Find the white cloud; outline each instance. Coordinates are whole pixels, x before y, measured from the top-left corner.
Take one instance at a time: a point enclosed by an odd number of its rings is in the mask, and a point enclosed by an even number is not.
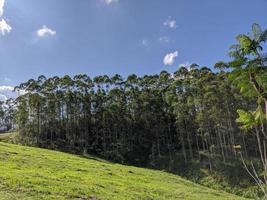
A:
[[[0,30],[2,35],[6,35],[5,34],[10,32],[12,29],[12,27],[8,24],[7,23],[3,18],[0,22]]]
[[[24,95],[27,93],[25,90],[16,90],[17,94],[17,96]]]
[[[0,86],[0,92],[7,91],[13,91],[14,89],[14,87],[10,86]]]
[[[107,5],[111,5],[110,4],[118,2],[120,0],[104,0]]]
[[[170,17],[163,23],[164,25],[165,26],[166,26],[170,28],[176,28],[177,27],[176,22],[176,20],[175,20]]]
[[[7,33],[11,32],[12,28],[8,23],[7,25],[7,23],[3,18],[0,22],[0,32],[3,36]]]
[[[14,91],[14,87],[12,86],[0,86],[0,101],[4,101],[10,98],[15,98],[21,95],[24,95],[26,92],[23,90],[18,90]]]
[[[36,32],[37,36],[39,37],[52,36],[56,35],[56,31],[49,28],[45,25],[43,25],[42,28],[38,29]]]
[[[159,39],[160,43],[169,43],[170,41],[170,39],[166,36],[161,37]]]
[[[6,100],[12,96],[14,96],[13,93],[14,87],[10,86],[0,86],[0,101],[4,101]]]
[[[0,21],[0,32],[2,36],[3,34],[3,36],[7,33],[11,32],[12,28],[6,21],[6,20],[2,18],[2,17],[4,13],[4,8],[5,0],[0,0],[0,18],[1,16]]]
[[[176,52],[170,53],[165,55],[163,62],[165,65],[172,65],[175,61],[175,59],[178,55],[178,51],[174,51]]]
[[[4,12],[4,8],[5,0],[0,0],[0,17],[2,17]]]

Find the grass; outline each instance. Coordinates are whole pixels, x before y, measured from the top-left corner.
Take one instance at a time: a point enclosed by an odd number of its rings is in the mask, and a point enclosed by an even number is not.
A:
[[[0,199],[7,200],[21,199],[34,200],[40,200],[45,199],[54,200],[69,199],[87,199],[96,200],[100,199],[105,200],[113,199],[120,200],[134,199],[139,200],[161,199],[172,200],[172,199],[179,200],[203,200],[238,200],[245,199],[227,193],[213,190],[193,183],[174,175],[159,171],[121,165],[112,163],[93,157],[89,158],[48,150],[37,148],[27,147],[0,142]]]

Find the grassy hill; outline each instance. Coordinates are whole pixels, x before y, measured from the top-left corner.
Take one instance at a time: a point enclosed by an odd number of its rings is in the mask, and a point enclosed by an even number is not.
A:
[[[96,200],[100,199],[104,200],[109,199],[123,200],[130,199],[143,199],[147,200],[151,199],[164,199],[169,200],[174,199],[189,200],[238,200],[243,198],[222,192],[213,190],[193,183],[174,175],[159,171],[121,165],[112,163],[92,157],[88,159],[82,157],[64,153],[36,148],[26,147],[0,142],[0,199],[6,200],[23,199],[39,199],[54,199],[58,200],[63,199],[87,199]]]

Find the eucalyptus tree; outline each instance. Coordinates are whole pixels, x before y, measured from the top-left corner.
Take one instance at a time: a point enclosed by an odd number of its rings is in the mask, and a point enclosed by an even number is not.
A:
[[[58,149],[66,151],[98,154],[105,158],[123,163],[128,163],[136,165],[147,165],[160,168],[163,159],[169,167],[177,160],[184,163],[194,162],[196,160],[208,160],[209,170],[213,169],[213,160],[219,158],[226,162],[236,157],[236,151],[232,146],[241,143],[245,146],[247,156],[257,156],[261,154],[259,149],[256,153],[253,149],[257,143],[257,137],[241,134],[236,122],[237,115],[236,110],[247,108],[254,112],[260,106],[262,114],[265,92],[258,93],[249,74],[255,71],[256,82],[265,90],[266,86],[264,76],[265,71],[261,64],[265,62],[260,53],[252,54],[242,50],[243,40],[239,38],[240,44],[235,47],[235,51],[230,54],[234,56],[234,61],[227,63],[221,62],[216,65],[218,71],[196,65],[182,66],[173,74],[163,70],[160,74],[139,76],[133,74],[125,78],[117,74],[111,76],[103,75],[89,78],[86,74],[79,74],[72,77],[66,75],[62,77],[48,77],[40,76],[36,80],[31,79],[17,87],[18,90],[25,90],[26,94],[19,96],[16,100],[16,121],[19,129],[22,142],[49,148]],[[266,126],[263,114],[257,118],[259,123],[251,128],[259,133],[258,139],[263,140]],[[249,94],[256,99],[260,99],[257,104],[256,100],[240,95],[239,86],[242,94]],[[252,65],[259,70],[249,70],[246,68],[252,68]],[[262,33],[258,41],[262,40],[264,33]],[[265,146],[261,140],[261,150]],[[231,66],[232,70],[224,69]],[[230,73],[232,79],[228,79]]]
[[[4,101],[0,101],[0,127],[2,128],[4,125],[4,113],[5,115],[4,110],[3,104],[4,106]]]
[[[158,75],[139,77],[131,75],[125,80],[119,75],[110,76],[98,76],[92,79],[86,75],[80,74],[73,77],[67,76],[46,78],[41,76],[35,80],[31,79],[17,88],[28,91],[17,99],[17,121],[20,131],[26,142],[44,147],[64,149],[69,151],[88,152],[99,154],[107,158],[122,162],[128,162],[138,165],[150,164],[156,167],[159,160],[165,158],[171,163],[180,152],[182,154],[185,162],[190,162],[194,159],[200,159],[202,151],[211,159],[216,155],[221,155],[225,161],[231,154],[230,148],[236,139],[236,133],[233,110],[235,107],[231,106],[235,100],[229,91],[225,73],[217,74],[206,68],[199,68],[195,66],[188,69],[183,66],[173,74],[163,71]],[[225,130],[233,128],[233,132],[229,133]],[[228,109],[229,114],[224,113]]]

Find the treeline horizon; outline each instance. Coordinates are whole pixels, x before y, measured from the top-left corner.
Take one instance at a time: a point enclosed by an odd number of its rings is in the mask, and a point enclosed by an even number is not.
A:
[[[79,74],[73,77],[67,75],[62,77],[55,76],[51,77],[40,76],[36,79],[31,79],[15,88],[27,92],[14,100],[9,101],[10,107],[14,104],[10,117],[10,122],[14,121],[19,131],[21,142],[25,144],[71,152],[96,154],[113,161],[141,166],[160,166],[162,159],[171,166],[177,157],[181,162],[186,163],[197,160],[206,160],[211,171],[213,159],[220,157],[223,162],[240,157],[240,153],[245,158],[256,157],[262,162],[263,168],[267,170],[266,148],[267,128],[266,124],[267,102],[266,59],[261,44],[267,40],[267,31],[262,31],[259,25],[253,23],[251,35],[237,35],[238,44],[231,46],[229,54],[233,61],[228,62],[219,62],[215,65],[216,71],[193,64],[187,68],[181,67],[173,73],[165,71],[155,75],[147,75],[140,77],[133,74],[124,79],[118,74],[110,77],[106,75],[91,78],[85,74]],[[263,180],[267,181],[266,173]]]
[[[188,68],[182,67],[174,73],[163,71],[157,75],[138,77],[133,74],[124,79],[119,75],[108,77],[107,75],[91,78],[84,74],[77,75],[72,78],[68,75],[61,77],[56,76],[49,78],[40,75],[36,80],[32,79],[15,88],[27,91],[27,93],[17,98],[18,105],[17,118],[21,139],[24,143],[37,146],[67,151],[82,152],[100,155],[104,158],[118,162],[144,166],[149,165],[155,165],[163,157],[168,158],[170,164],[176,155],[183,158],[183,162],[189,162],[195,159],[206,159],[210,161],[208,168],[212,169],[211,159],[219,155],[224,161],[238,156],[234,146],[239,145],[243,146],[244,155],[257,156],[256,138],[249,135],[244,135],[235,120],[238,116],[236,110],[241,108],[256,107],[255,102],[242,97],[237,88],[232,86],[225,71],[215,72],[206,67],[200,67],[194,64]]]

